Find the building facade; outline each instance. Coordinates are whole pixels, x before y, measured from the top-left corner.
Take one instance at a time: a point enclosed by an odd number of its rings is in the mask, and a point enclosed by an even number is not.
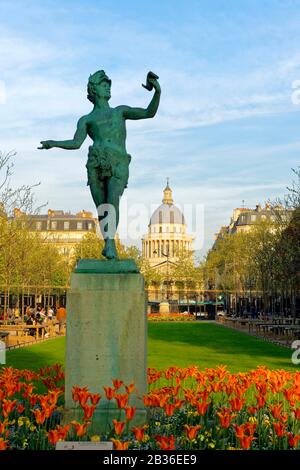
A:
[[[268,222],[276,222],[276,220],[285,218],[289,219],[293,210],[287,209],[280,206],[272,207],[266,203],[264,208],[258,203],[254,209],[248,208],[235,208],[234,210],[228,226],[223,226],[216,235],[216,239],[222,238],[226,234],[231,234],[245,232],[249,232],[257,223],[265,221]]]
[[[83,210],[75,214],[71,214],[70,212],[65,212],[61,210],[56,210],[48,209],[47,214],[29,215],[28,219],[30,231],[39,232],[46,242],[54,243],[57,247],[59,252],[69,257],[73,255],[76,244],[79,243],[86,233],[96,231],[98,224],[98,220],[94,218],[92,213]],[[20,217],[25,214],[18,209],[14,209],[14,214],[15,218]]]

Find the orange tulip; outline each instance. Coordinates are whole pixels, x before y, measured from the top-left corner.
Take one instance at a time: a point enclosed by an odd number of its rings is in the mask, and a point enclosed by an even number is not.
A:
[[[31,406],[35,406],[38,400],[39,396],[36,394],[31,394],[30,399],[29,397],[29,402]]]
[[[153,396],[149,395],[144,395],[143,397],[143,401],[146,408],[147,407],[155,406],[153,402],[154,401]]]
[[[136,407],[126,407],[125,410],[126,414],[126,418],[129,422],[130,421],[132,420],[134,416],[136,411]]]
[[[239,437],[240,446],[245,450],[246,450],[250,449],[251,445],[251,442],[256,439],[252,436],[244,436],[240,438]]]
[[[245,402],[245,400],[243,399],[237,398],[239,397],[235,397],[230,400],[230,403],[233,411],[240,411],[242,408]]]
[[[4,420],[3,422],[0,422],[0,435],[2,435],[6,432],[6,428],[8,423],[8,420]]]
[[[61,426],[56,426],[58,427],[54,430],[50,430],[47,434],[49,443],[53,445],[54,445],[60,440],[64,440],[66,437],[69,431],[70,427],[70,425],[67,425],[63,427]]]
[[[90,421],[87,421],[83,423],[83,424],[76,421],[72,421],[71,423],[75,428],[77,437],[81,437],[85,435],[86,434],[88,425],[92,424],[91,423]]]
[[[275,431],[278,437],[281,438],[284,436],[286,430],[286,426],[282,423],[278,423],[274,422],[272,423]]]
[[[256,429],[257,425],[256,423],[250,423],[248,422],[244,424],[245,433],[250,436],[253,435]]]
[[[110,400],[114,397],[115,392],[114,388],[110,387],[103,387],[106,395],[106,397],[109,401]]]
[[[117,403],[118,408],[121,409],[125,408],[127,406],[129,397],[128,394],[115,394],[115,396],[114,397]]]
[[[270,410],[274,419],[280,419],[282,409],[283,405],[281,402],[280,404],[276,405],[270,406]]]
[[[257,407],[253,406],[248,406],[247,409],[248,413],[252,415],[255,415],[256,414],[258,410]]]
[[[288,440],[290,447],[295,448],[297,448],[300,440],[300,435],[298,434],[293,435],[293,433],[288,433]]]
[[[254,433],[256,428],[256,423],[245,423],[240,425],[234,424],[233,423],[234,430],[235,428],[236,435],[238,439],[242,439],[243,437],[252,436],[253,436]]]
[[[46,419],[46,414],[45,410],[36,409],[34,410],[33,411],[34,416],[35,414],[36,423],[41,425],[44,424],[44,423]]]
[[[133,434],[134,432],[135,438],[138,442],[142,441],[144,437],[145,431],[147,429],[147,425],[142,426],[144,427],[133,427],[132,430]]]
[[[166,404],[164,408],[165,411],[167,416],[172,416],[174,414],[175,406],[174,404]]]
[[[16,392],[20,391],[21,387],[16,383],[11,383],[13,384],[6,384],[6,393],[5,395],[9,397],[12,397]]]
[[[120,388],[123,384],[125,382],[121,381],[123,380],[113,379],[113,381],[112,381],[114,386],[116,390]]]
[[[266,395],[267,391],[267,386],[266,382],[259,382],[261,383],[256,383],[256,387],[258,391],[261,395]]]
[[[112,438],[111,441],[113,442],[115,450],[127,450],[130,443],[129,441],[125,442],[122,442],[119,440]]]
[[[114,419],[113,422],[114,426],[115,434],[120,435],[121,435],[123,431],[125,426],[125,422],[121,422]]]
[[[202,416],[204,416],[206,413],[210,403],[208,402],[202,401],[204,402],[196,402],[197,413]]]
[[[18,405],[17,408],[17,410],[18,414],[22,414],[25,409],[26,408],[22,405]]]
[[[95,411],[96,406],[94,405],[82,405],[82,408],[84,412],[84,421],[91,419]]]
[[[62,393],[62,391],[58,389],[59,390],[51,390],[48,392],[49,402],[51,404],[56,405],[59,397]]]
[[[25,399],[29,397],[32,393],[34,388],[36,388],[31,384],[24,384],[24,389],[23,398],[25,398]]]
[[[48,403],[49,399],[48,395],[40,395],[39,394],[38,399],[42,407],[43,408],[48,406]]]
[[[236,416],[236,414],[232,414],[227,410],[222,410],[221,412],[217,412],[217,414],[219,418],[221,427],[226,429],[230,426],[231,422]]]
[[[193,390],[189,389],[184,389],[183,392],[184,392],[184,396],[186,401],[191,402],[195,400],[195,394]]]
[[[186,434],[188,439],[191,440],[195,439],[198,432],[201,428],[201,425],[190,426],[186,424],[184,426]]]
[[[300,420],[300,407],[296,408],[293,408],[292,410],[294,413],[296,419],[299,420]]]
[[[50,418],[52,414],[56,408],[56,406],[54,405],[44,404],[43,402],[42,407],[42,411],[46,413],[45,414],[46,419]]]
[[[74,402],[80,401],[79,400],[80,394],[85,391],[86,392],[88,391],[88,387],[85,386],[85,387],[74,386],[72,390],[72,398]]]
[[[9,414],[13,411],[15,406],[17,402],[17,400],[11,400],[3,399],[2,406],[2,413],[5,418],[7,418]]]
[[[92,404],[96,406],[99,402],[101,398],[101,395],[97,393],[98,394],[94,394],[90,393],[90,399]]]
[[[6,450],[8,446],[7,447],[8,441],[5,441],[1,436],[0,441],[0,451]]]
[[[129,394],[133,393],[135,388],[135,384],[133,383],[129,384],[131,385],[125,386],[125,388],[127,393]]]
[[[286,389],[283,391],[284,397],[285,395],[286,400],[290,402],[294,400],[295,392],[294,394],[294,389]]]
[[[170,396],[167,394],[163,395],[165,396],[159,396],[158,399],[158,405],[160,408],[164,408],[166,406],[168,399],[169,401]]]
[[[84,407],[82,406],[86,405],[88,398],[89,400],[90,394],[87,390],[82,390],[78,392],[78,400],[81,407]]]
[[[169,437],[161,436],[155,436],[156,442],[162,451],[163,450],[174,450],[175,448],[175,438],[173,435]]]
[[[263,408],[265,406],[266,400],[265,396],[259,395],[255,398],[257,399],[257,404],[258,408]]]

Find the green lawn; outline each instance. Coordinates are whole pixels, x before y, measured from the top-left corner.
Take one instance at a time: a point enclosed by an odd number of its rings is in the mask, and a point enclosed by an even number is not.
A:
[[[179,323],[172,322],[168,323],[149,323],[148,341],[148,366],[160,369],[170,366],[184,367],[190,365],[197,365],[201,368],[212,367],[220,365],[227,365],[228,369],[233,372],[244,371],[255,368],[259,365],[265,365],[272,369],[282,369],[297,370],[297,366],[293,365],[291,361],[292,351],[286,348],[274,345],[213,323]],[[37,369],[46,365],[64,362],[65,338],[61,337],[32,346],[10,351],[7,354],[7,365],[19,368]]]

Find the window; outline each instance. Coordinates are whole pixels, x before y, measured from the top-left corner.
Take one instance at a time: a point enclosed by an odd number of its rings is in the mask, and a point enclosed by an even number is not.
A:
[[[64,230],[69,230],[69,221],[64,221]]]
[[[162,227],[160,225],[159,229],[159,233],[162,233]]]
[[[82,222],[77,222],[77,230],[82,230]]]
[[[88,230],[92,230],[92,224],[90,221],[88,224]]]
[[[52,230],[56,230],[57,228],[57,222],[56,221],[52,221],[51,224],[51,228]]]
[[[253,214],[251,216],[251,222],[255,222],[256,220],[256,216],[257,215]]]
[[[43,222],[40,221],[36,222],[36,228],[37,230],[41,230],[42,228],[42,223]]]

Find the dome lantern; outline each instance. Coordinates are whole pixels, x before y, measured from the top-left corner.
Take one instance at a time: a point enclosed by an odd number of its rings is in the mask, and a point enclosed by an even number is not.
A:
[[[163,192],[164,196],[162,201],[164,205],[165,204],[171,205],[173,204],[172,191],[170,187],[169,186],[169,178],[167,178],[167,184]]]

